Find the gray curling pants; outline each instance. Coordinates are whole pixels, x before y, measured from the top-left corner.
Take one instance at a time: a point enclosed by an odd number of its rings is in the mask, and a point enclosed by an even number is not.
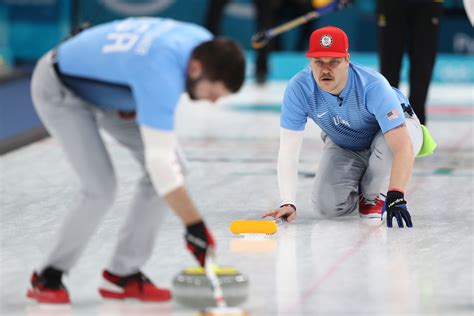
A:
[[[342,148],[337,145],[323,132],[321,136],[325,144],[319,167],[314,180],[312,196],[312,203],[317,215],[328,218],[349,215],[358,209],[359,194],[361,194],[367,199],[373,200],[382,192],[387,192],[393,159],[393,155],[384,138],[383,134],[380,130],[373,139],[370,149],[357,151]],[[406,123],[415,153],[419,152],[423,142],[423,135],[419,120],[416,116],[410,117],[406,114]]]
[[[69,271],[77,261],[104,215],[112,205],[117,191],[117,181],[110,158],[99,132],[99,128],[106,130],[110,135],[127,148],[142,167],[143,174],[139,181],[127,216],[119,232],[118,242],[109,264],[106,269],[115,274],[126,275],[137,272],[151,255],[159,224],[166,205],[162,199],[156,194],[144,165],[144,152],[142,140],[138,126],[134,119],[125,120],[119,117],[118,112],[114,110],[102,110],[81,99],[63,85],[52,68],[51,53],[48,53],[39,60],[32,77],[32,97],[36,110],[49,133],[56,139],[79,178],[81,188],[76,206],[67,213],[50,252],[42,266],[38,267],[40,271],[49,265],[64,271]]]

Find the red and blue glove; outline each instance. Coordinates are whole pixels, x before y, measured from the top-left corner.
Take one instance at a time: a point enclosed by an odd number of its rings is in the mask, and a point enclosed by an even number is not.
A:
[[[413,227],[411,217],[406,205],[407,204],[404,198],[404,193],[399,191],[393,190],[389,190],[387,193],[384,205],[382,211],[382,219],[386,212],[387,227],[393,227],[393,218],[395,217],[399,227],[404,228],[404,221],[407,227]]]
[[[203,268],[205,264],[206,255],[208,251],[214,251],[215,247],[215,243],[214,239],[202,220],[200,222],[187,226],[185,235],[186,245],[188,249],[193,255]]]

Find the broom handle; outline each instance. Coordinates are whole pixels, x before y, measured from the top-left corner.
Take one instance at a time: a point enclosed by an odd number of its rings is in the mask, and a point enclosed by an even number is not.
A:
[[[217,307],[223,308],[227,307],[219,281],[216,273],[214,269],[217,266],[214,262],[213,258],[211,255],[207,255],[206,258],[205,264],[205,268],[206,274],[210,282],[211,287],[213,294],[214,299],[216,303]]]

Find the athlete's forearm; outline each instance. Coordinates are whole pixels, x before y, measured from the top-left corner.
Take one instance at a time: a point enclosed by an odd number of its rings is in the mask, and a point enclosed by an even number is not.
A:
[[[287,129],[281,128],[280,137],[280,145],[277,170],[280,195],[282,204],[288,203],[295,204],[298,175],[298,166],[299,156],[301,148],[303,136],[303,131],[292,131]]]
[[[164,198],[168,204],[173,210],[177,216],[181,219],[184,224],[188,225],[193,224],[198,222],[202,219],[200,214],[186,190],[184,186],[182,186],[164,195]]]
[[[413,151],[411,144],[408,145],[394,153],[394,158],[392,164],[391,176],[390,180],[389,189],[397,189],[402,190],[404,193],[412,174],[414,162],[415,157]]]
[[[188,225],[196,223],[201,220],[201,216],[184,186],[184,179],[178,157],[176,156],[175,152],[178,147],[175,135],[172,131],[165,131],[152,128],[145,126],[141,126],[140,129],[144,144],[145,152],[146,167],[157,193],[162,196],[184,224]]]
[[[388,189],[397,189],[405,192],[408,183],[411,177],[415,157],[412,142],[407,128],[405,124],[403,124],[389,131],[384,134],[385,139],[393,155],[390,183]]]
[[[291,204],[295,204],[296,196],[296,191],[298,176],[298,170],[297,165],[285,158],[279,155],[277,170],[279,189],[280,194],[281,204],[289,203]]]
[[[177,141],[174,132],[170,131],[165,131],[145,126],[140,126],[140,130],[143,141],[146,168],[155,189],[159,195],[163,196],[179,187],[184,185],[184,178],[178,158],[176,155]]]

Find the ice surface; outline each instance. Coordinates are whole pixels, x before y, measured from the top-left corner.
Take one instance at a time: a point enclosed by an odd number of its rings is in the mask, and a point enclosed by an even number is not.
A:
[[[233,237],[227,228],[234,219],[256,219],[265,210],[279,205],[278,188],[275,168],[279,141],[279,115],[277,111],[285,86],[285,82],[273,82],[265,88],[258,88],[250,84],[237,96],[229,98],[216,106],[203,103],[190,104],[185,97],[178,111],[177,125],[182,145],[189,161],[188,187],[217,240],[219,265],[232,265],[250,278],[250,297],[243,306],[253,315],[472,315],[473,309],[473,135],[473,86],[432,86],[430,90],[428,119],[430,129],[439,146],[435,155],[417,160],[407,198],[415,227],[411,229],[388,229],[383,226],[370,226],[356,216],[332,220],[316,220],[311,209],[310,196],[312,181],[323,147],[318,128],[308,122],[301,156],[298,198],[298,218],[294,223],[281,228],[276,235],[263,239],[245,239]],[[31,271],[42,259],[64,214],[74,201],[78,183],[55,141],[48,139],[23,148],[1,157],[0,270],[0,315],[56,316],[91,315],[197,315],[194,311],[172,302],[161,304],[103,301],[97,291],[101,271],[113,249],[119,225],[124,218],[139,171],[131,156],[107,136],[109,146],[120,181],[120,191],[115,205],[106,216],[77,265],[64,280],[73,302],[69,308],[47,308],[26,301],[25,294]],[[185,267],[195,265],[191,255],[185,251],[182,226],[170,210],[156,210],[166,213],[153,255],[143,270],[160,286],[170,286],[174,276]]]

